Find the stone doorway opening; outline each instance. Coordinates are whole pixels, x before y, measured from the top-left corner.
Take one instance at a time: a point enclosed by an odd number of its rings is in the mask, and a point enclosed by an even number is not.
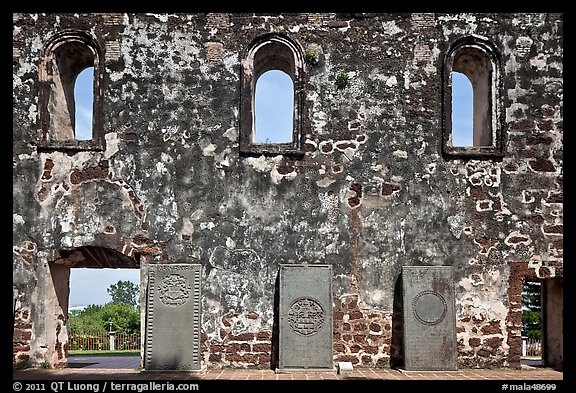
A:
[[[521,366],[534,367],[550,367],[562,371],[563,369],[563,278],[526,278],[524,282],[522,296],[522,312],[523,316],[521,362]],[[540,330],[540,337],[536,339],[532,333],[535,329]]]
[[[56,335],[54,346],[55,352],[54,366],[61,367],[68,367],[69,353],[69,328],[68,324],[70,303],[70,281],[72,269],[80,268],[97,269],[138,269],[140,273],[140,295],[137,301],[140,305],[140,326],[143,326],[145,307],[143,303],[142,278],[139,255],[128,256],[115,250],[104,247],[85,246],[66,250],[57,250],[54,260],[49,263],[53,292],[53,296],[48,296],[47,303],[47,324],[51,325]],[[143,347],[143,334],[141,334],[140,348]],[[123,362],[114,362],[120,369]],[[51,316],[49,310],[55,310]],[[143,358],[140,351],[140,359]],[[53,315],[56,319],[51,319]]]

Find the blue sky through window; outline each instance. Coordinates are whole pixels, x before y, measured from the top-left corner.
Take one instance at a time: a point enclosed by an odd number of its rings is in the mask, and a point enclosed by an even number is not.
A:
[[[75,135],[77,140],[88,140],[92,139],[92,129],[93,93],[94,67],[88,67],[81,72],[77,77],[74,88],[75,110]]]
[[[284,72],[279,70],[270,70],[261,75],[256,82],[255,97],[255,143],[281,143],[292,142],[294,95],[293,82],[290,76]]]
[[[452,139],[453,146],[461,146],[466,147],[473,146],[473,88],[468,78],[465,74],[457,72],[452,72]]]

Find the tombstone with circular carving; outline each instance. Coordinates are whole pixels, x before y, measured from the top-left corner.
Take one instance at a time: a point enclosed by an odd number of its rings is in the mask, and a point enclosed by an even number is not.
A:
[[[417,320],[426,325],[435,325],[441,322],[445,317],[447,310],[447,304],[444,298],[439,293],[429,290],[418,293],[413,300],[413,312]]]
[[[309,336],[317,333],[322,328],[325,318],[324,311],[319,302],[314,299],[302,297],[293,302],[288,311],[288,322],[290,327],[298,334],[305,336]]]

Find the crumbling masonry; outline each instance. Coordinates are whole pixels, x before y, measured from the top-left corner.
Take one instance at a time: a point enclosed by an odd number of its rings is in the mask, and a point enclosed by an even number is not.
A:
[[[209,367],[273,367],[276,361],[275,300],[280,263],[332,264],[333,268],[333,361],[351,361],[355,367],[394,366],[403,363],[400,275],[402,265],[454,266],[458,367],[521,367],[521,292],[524,279],[541,279],[543,290],[545,364],[562,369],[563,257],[563,20],[562,14],[207,14],[13,14],[13,364],[65,366],[67,361],[67,317],[70,268],[140,268],[142,321],[146,318],[147,267],[151,264],[194,263],[202,264],[202,360]],[[281,69],[294,80],[294,125],[292,142],[260,144],[252,142],[254,83],[266,70]],[[474,146],[464,147],[452,144],[451,71],[465,73],[474,85]],[[94,99],[91,141],[74,137],[74,79],[85,67],[94,67]]]

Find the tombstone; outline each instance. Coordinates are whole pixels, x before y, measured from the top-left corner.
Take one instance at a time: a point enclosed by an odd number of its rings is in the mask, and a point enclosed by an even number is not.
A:
[[[403,323],[404,349],[404,368],[408,371],[457,371],[457,355],[456,324],[454,300],[454,282],[452,266],[404,266],[402,270],[403,300],[404,319]]]
[[[202,371],[200,352],[201,305],[200,291],[201,287],[201,264],[158,264],[148,266],[148,287],[146,333],[144,370],[149,371],[184,371],[193,372]]]
[[[333,360],[333,328],[332,305],[332,265],[285,264],[280,266],[279,283],[279,355],[277,373],[287,373],[305,370],[307,372],[335,372]]]

